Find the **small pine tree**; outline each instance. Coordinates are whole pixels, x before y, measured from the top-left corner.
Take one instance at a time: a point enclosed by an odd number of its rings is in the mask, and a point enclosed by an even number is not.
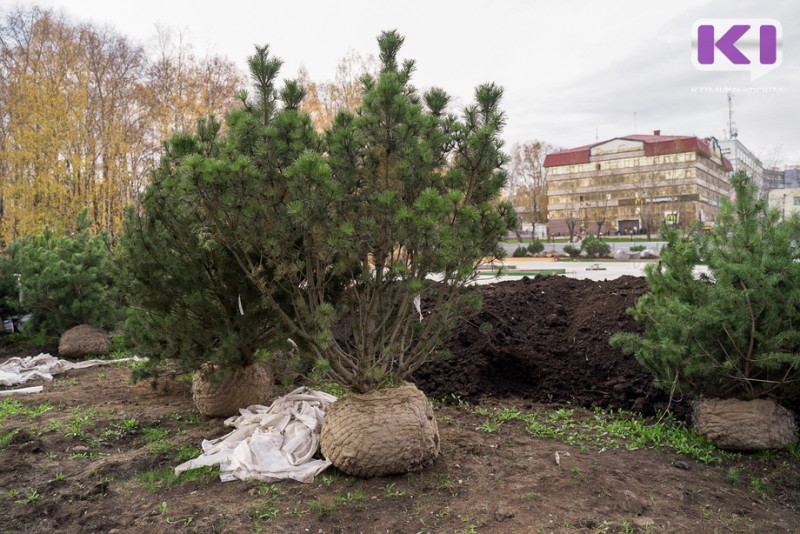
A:
[[[209,192],[198,185],[191,172],[185,172],[185,166],[201,160],[219,173],[240,162],[225,162],[226,142],[219,137],[220,125],[213,117],[199,120],[196,134],[176,133],[165,145],[165,152],[137,206],[128,210],[119,247],[120,284],[124,287],[129,306],[125,330],[126,341],[149,357],[148,366],[139,370],[135,378],[141,378],[153,372],[167,359],[175,361],[186,371],[193,371],[210,362],[222,377],[235,368],[245,367],[255,363],[260,349],[268,352],[286,347],[286,334],[275,314],[266,306],[261,294],[245,276],[237,259],[228,249],[215,240],[212,219],[203,209],[202,195]],[[260,131],[242,132],[253,139],[265,135],[263,127]],[[280,289],[271,287],[273,299],[281,303]],[[247,216],[242,211],[228,213],[232,217]],[[240,166],[238,172],[248,174],[247,166]]]
[[[633,355],[656,376],[661,386],[697,395],[751,399],[759,397],[789,398],[800,394],[800,253],[797,246],[800,235],[800,216],[795,214],[784,220],[777,210],[767,210],[765,200],[758,198],[755,186],[743,171],[739,171],[730,178],[736,200],[722,202],[718,223],[708,236],[696,224],[685,236],[672,227],[661,230],[669,244],[662,250],[660,262],[648,266],[645,272],[650,293],[640,298],[635,308],[628,311],[646,328],[644,336],[627,333],[614,334],[610,342]],[[701,263],[708,265],[708,275],[694,276],[694,268]]]
[[[75,230],[69,234],[57,235],[47,227],[38,235],[17,240],[10,244],[7,251],[12,260],[14,272],[20,273],[23,291],[24,307],[32,313],[32,322],[40,333],[46,336],[57,336],[72,327],[84,323],[107,328],[113,326],[119,318],[119,306],[114,297],[114,282],[111,254],[108,241],[104,234],[92,235],[91,230],[91,220],[87,217],[88,210],[84,209],[77,216]]]

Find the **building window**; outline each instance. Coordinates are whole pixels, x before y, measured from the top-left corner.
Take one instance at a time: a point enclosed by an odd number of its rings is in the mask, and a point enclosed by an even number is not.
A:
[[[793,204],[796,206],[800,206],[800,197],[795,196],[794,198],[793,196]]]
[[[601,165],[602,164],[598,163],[596,165],[596,170],[601,170]]]

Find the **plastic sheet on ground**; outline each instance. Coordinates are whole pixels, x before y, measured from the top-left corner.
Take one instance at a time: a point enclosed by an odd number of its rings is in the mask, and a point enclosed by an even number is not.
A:
[[[96,366],[112,364],[130,361],[141,361],[145,359],[137,357],[108,360],[90,360],[74,362],[63,360],[46,353],[42,353],[37,356],[25,357],[14,357],[0,363],[0,386],[13,386],[24,383],[31,379],[40,378],[51,382],[53,375],[74,369],[81,369]],[[22,389],[20,393],[31,393]]]
[[[219,464],[221,481],[256,479],[269,482],[287,478],[308,483],[331,464],[330,460],[313,458],[319,447],[320,432],[325,414],[337,397],[321,392],[301,387],[283,397],[278,398],[268,407],[256,405],[240,410],[241,415],[228,418],[224,425],[234,427],[233,431],[222,437],[202,442],[203,455],[175,467],[176,474],[192,469]]]

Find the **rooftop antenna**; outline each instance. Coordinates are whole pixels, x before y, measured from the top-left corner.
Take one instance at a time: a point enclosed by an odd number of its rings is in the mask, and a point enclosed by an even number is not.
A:
[[[599,130],[596,126],[595,139],[597,142],[599,139]]]
[[[729,139],[734,139],[738,137],[738,131],[732,118],[734,113],[733,108],[732,100],[733,100],[731,91],[727,91],[727,96],[729,112],[728,131]]]
[[[635,135],[638,130],[637,129],[637,114],[635,111],[633,115],[634,123],[634,133]]]

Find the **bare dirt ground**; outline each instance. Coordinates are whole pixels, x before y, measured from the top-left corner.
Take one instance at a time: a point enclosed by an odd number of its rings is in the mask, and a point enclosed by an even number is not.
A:
[[[68,372],[47,383],[42,394],[0,399],[0,532],[125,532],[430,533],[781,532],[800,532],[800,456],[796,448],[750,455],[715,452],[705,457],[708,463],[669,447],[637,442],[621,429],[635,423],[651,429],[666,399],[636,362],[607,346],[608,331],[638,328],[623,312],[645,289],[642,280],[630,277],[603,283],[555,277],[504,283],[484,287],[484,310],[462,322],[448,343],[453,358],[428,365],[415,379],[433,400],[442,440],[442,454],[432,467],[419,473],[365,480],[348,477],[331,468],[310,484],[296,483],[219,482],[213,470],[197,470],[175,478],[172,468],[199,453],[199,442],[226,434],[222,419],[205,420],[195,412],[186,381],[164,378],[154,390],[147,382],[129,383],[131,369],[123,364]],[[0,358],[39,353],[31,347],[7,346],[0,349]],[[643,412],[647,418],[613,412],[618,408]]]

